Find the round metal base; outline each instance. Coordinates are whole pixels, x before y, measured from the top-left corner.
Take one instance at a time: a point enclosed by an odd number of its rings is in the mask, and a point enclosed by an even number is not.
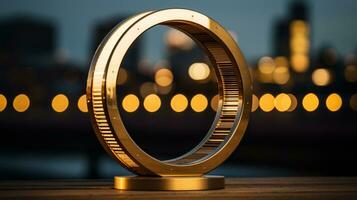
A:
[[[223,189],[225,184],[223,176],[210,176],[188,177],[155,177],[133,176],[114,176],[114,188],[121,190],[140,190],[144,191],[173,190],[208,190]]]

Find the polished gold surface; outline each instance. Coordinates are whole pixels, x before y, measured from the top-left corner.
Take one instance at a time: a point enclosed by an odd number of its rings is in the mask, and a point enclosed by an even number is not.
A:
[[[178,177],[194,176],[199,177],[215,168],[228,158],[238,145],[243,135],[248,123],[251,106],[251,79],[244,58],[235,42],[227,31],[215,21],[200,13],[184,9],[165,9],[167,10],[151,11],[136,15],[116,26],[101,43],[92,61],[87,83],[87,90],[88,108],[96,134],[104,147],[120,164],[136,174],[145,176]],[[119,69],[126,52],[132,43],[145,31],[156,25],[166,25],[181,30],[192,38],[208,55],[217,75],[219,92],[219,96],[217,112],[214,122],[206,136],[194,149],[184,155],[174,159],[162,161],[152,157],[142,150],[131,138],[124,125],[119,112],[116,91]]]
[[[124,177],[116,176],[114,179],[114,188],[122,190],[143,190],[147,191],[154,190],[152,191],[165,190],[205,190],[224,189],[224,176],[208,176],[186,177],[155,177],[133,176],[128,176]]]

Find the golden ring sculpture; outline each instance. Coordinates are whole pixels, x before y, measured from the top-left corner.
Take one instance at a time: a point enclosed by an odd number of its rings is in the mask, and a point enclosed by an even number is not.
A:
[[[87,103],[93,126],[98,139],[107,152],[124,167],[139,176],[114,177],[114,188],[125,190],[200,190],[224,188],[224,176],[206,176],[205,174],[218,166],[228,158],[236,148],[240,142],[247,126],[251,109],[252,86],[249,72],[244,57],[236,43],[229,33],[214,20],[198,12],[186,9],[165,9],[161,10],[144,12],[131,17],[119,24],[104,38],[93,57],[87,81]],[[194,148],[185,154],[174,159],[161,161],[151,156],[142,150],[133,140],[124,125],[118,109],[117,94],[117,79],[121,64],[128,49],[137,38],[146,31],[157,25],[165,25],[180,30],[192,38],[207,54],[214,68],[218,80],[219,100],[217,111],[213,124],[204,139]]]

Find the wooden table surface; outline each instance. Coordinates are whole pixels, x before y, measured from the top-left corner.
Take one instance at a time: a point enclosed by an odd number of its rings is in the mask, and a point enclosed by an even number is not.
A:
[[[226,188],[222,190],[202,191],[182,191],[178,192],[164,191],[119,191],[112,188],[112,181],[108,180],[69,180],[31,181],[0,181],[0,199],[58,199],[62,200],[71,199],[98,199],[102,200],[109,199],[213,199],[217,200],[222,199],[242,199],[246,200],[255,199],[296,199],[300,200],[313,199],[335,199],[352,200],[357,199],[357,177],[341,177],[337,178],[317,177],[296,177],[294,178],[230,178],[226,179]]]

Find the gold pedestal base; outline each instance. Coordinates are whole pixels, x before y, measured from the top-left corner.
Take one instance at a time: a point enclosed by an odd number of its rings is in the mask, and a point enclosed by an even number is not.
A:
[[[115,176],[114,179],[114,188],[121,190],[138,190],[149,191],[177,190],[175,191],[182,190],[208,190],[223,189],[225,184],[223,176],[211,176],[189,177],[155,177],[133,176]]]

